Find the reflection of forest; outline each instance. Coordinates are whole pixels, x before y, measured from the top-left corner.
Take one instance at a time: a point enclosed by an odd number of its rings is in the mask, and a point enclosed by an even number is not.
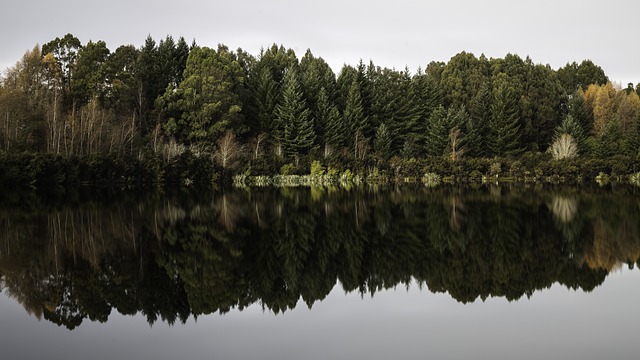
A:
[[[124,314],[143,313],[151,323],[160,319],[171,323],[202,314],[227,311],[257,303],[277,313],[295,307],[301,297],[308,306],[326,297],[338,281],[345,290],[369,293],[414,281],[434,292],[447,292],[458,301],[467,302],[494,296],[516,299],[556,283],[589,291],[603,282],[608,272],[623,263],[634,264],[640,259],[640,202],[628,188],[581,193],[571,190],[544,192],[522,189],[451,189],[402,188],[376,192],[363,190],[346,192],[315,189],[286,189],[223,193],[191,201],[154,198],[142,201],[124,200],[108,205],[91,203],[32,211],[0,210],[0,269],[2,290],[22,303],[28,312],[73,329],[86,318],[105,322],[113,308]]]

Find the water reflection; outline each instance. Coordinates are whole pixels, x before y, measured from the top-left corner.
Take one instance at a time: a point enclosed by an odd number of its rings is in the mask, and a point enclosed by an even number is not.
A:
[[[568,189],[541,192],[532,189],[491,187],[476,189],[436,188],[402,188],[383,191],[354,190],[349,192],[326,189],[291,189],[235,191],[195,197],[151,197],[143,200],[127,199],[109,203],[81,202],[53,207],[36,206],[16,211],[13,207],[0,211],[0,270],[2,291],[17,299],[30,314],[73,329],[86,320],[106,322],[113,309],[123,314],[143,313],[151,324],[160,319],[169,323],[204,314],[242,309],[256,302],[272,312],[283,312],[296,306],[301,298],[308,306],[324,299],[338,282],[344,290],[372,294],[380,290],[414,282],[433,292],[445,292],[458,301],[469,302],[493,296],[514,300],[557,283],[569,288],[590,291],[602,283],[609,272],[624,264],[631,267],[640,259],[640,201],[631,189],[599,189],[587,192]]]

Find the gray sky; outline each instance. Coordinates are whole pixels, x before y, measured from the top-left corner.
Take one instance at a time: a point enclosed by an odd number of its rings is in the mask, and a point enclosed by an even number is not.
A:
[[[359,59],[372,60],[379,66],[416,69],[434,60],[447,61],[462,50],[491,57],[502,57],[508,53],[515,53],[524,58],[529,55],[535,63],[549,64],[555,69],[569,62],[590,59],[602,67],[612,80],[623,84],[640,82],[640,48],[637,44],[640,2],[633,0],[542,0],[525,2],[513,0],[454,0],[428,1],[406,0],[383,1],[315,0],[214,0],[146,1],[124,0],[97,1],[79,0],[60,0],[54,1],[27,0],[3,2],[0,6],[0,70],[13,65],[27,49],[70,32],[85,43],[89,40],[104,40],[112,51],[122,44],[141,46],[149,33],[157,40],[169,34],[175,37],[184,36],[190,43],[194,38],[199,45],[214,47],[221,42],[233,49],[240,47],[255,55],[264,47],[277,43],[294,49],[300,58],[309,47],[316,56],[324,58],[337,72],[343,63],[356,64]]]

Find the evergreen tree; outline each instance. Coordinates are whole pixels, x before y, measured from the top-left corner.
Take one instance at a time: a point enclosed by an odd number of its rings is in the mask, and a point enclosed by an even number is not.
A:
[[[443,96],[441,88],[435,80],[429,75],[419,73],[413,77],[411,82],[412,88],[417,97],[419,110],[420,118],[427,119],[433,111],[441,105],[443,105]]]
[[[79,51],[82,47],[82,45],[79,39],[71,34],[67,34],[62,38],[57,38],[43,45],[41,50],[43,57],[50,53],[53,54],[58,64],[61,71],[62,82],[63,102],[66,108],[70,107],[72,100],[70,96],[70,89],[72,73]]]
[[[635,131],[627,139],[625,144],[626,146],[626,153],[631,156],[640,156],[640,111],[636,117]]]
[[[104,66],[111,52],[107,47],[105,41],[98,41],[94,43],[90,41],[78,51],[77,59],[73,68],[73,75],[71,79],[71,92],[77,106],[85,105],[91,99],[95,97],[102,97],[104,92],[105,78]]]
[[[480,157],[484,157],[489,156],[489,150],[487,145],[488,139],[488,126],[491,116],[491,86],[487,80],[481,87],[476,96],[472,99],[469,111],[469,120],[464,128],[467,142],[467,154],[471,156]]]
[[[586,138],[583,131],[582,127],[571,115],[567,115],[563,120],[559,126],[555,129],[555,133],[553,138],[553,142],[557,141],[563,134],[571,135],[573,139],[576,143],[579,152],[585,151],[584,149]]]
[[[317,117],[318,103],[321,89],[324,89],[325,94],[332,98],[335,91],[336,80],[335,75],[330,67],[322,58],[316,57],[312,54],[310,50],[307,51],[300,61],[300,82],[302,90],[311,113],[312,117]],[[316,128],[316,132],[321,129]]]
[[[500,74],[493,82],[491,109],[491,115],[488,125],[489,135],[487,143],[489,151],[492,156],[518,155],[523,151],[520,143],[520,125],[519,121],[517,101],[514,90],[505,74]]]
[[[298,81],[296,68],[291,68],[286,72],[283,85],[282,102],[276,107],[276,120],[279,126],[282,130],[282,136],[279,140],[287,157],[293,159],[297,162],[300,155],[304,155],[313,147],[315,139],[315,133],[313,127],[313,122],[310,116],[310,111],[306,106],[302,91]]]
[[[163,96],[158,99],[157,106],[168,115],[165,130],[169,135],[173,135],[180,141],[206,145],[211,145],[227,130],[237,128],[242,122],[242,104],[239,97],[237,88],[243,81],[243,71],[236,60],[236,56],[225,47],[221,45],[217,51],[206,47],[196,47],[191,50],[184,74],[184,78],[176,90],[169,86]]]
[[[457,108],[463,105],[469,107],[470,101],[476,94],[482,83],[486,81],[489,75],[489,62],[483,55],[479,59],[472,54],[464,51],[453,56],[447,64],[443,68],[440,81],[444,96],[444,102],[447,107],[452,106]]]
[[[377,128],[374,141],[374,150],[381,159],[388,160],[392,154],[391,149],[392,144],[392,140],[391,134],[387,126],[383,123]]]
[[[277,132],[276,124],[274,120],[275,116],[275,111],[278,99],[278,87],[272,76],[272,72],[266,67],[261,67],[257,75],[257,78],[253,87],[254,100],[257,108],[257,116],[259,128],[259,132],[263,132],[272,134],[276,134]]]
[[[369,133],[369,125],[368,120],[364,114],[364,110],[360,93],[359,85],[357,81],[353,81],[350,87],[348,95],[346,100],[345,109],[343,114],[344,120],[347,126],[347,130],[346,137],[348,142],[354,141],[355,136],[358,132],[362,135]]]
[[[567,104],[568,110],[568,114],[572,116],[574,120],[580,124],[583,130],[584,135],[587,136],[591,134],[593,130],[593,114],[590,110],[585,101],[584,94],[583,90],[578,90],[570,96]]]
[[[138,55],[138,50],[132,45],[118,47],[108,58],[105,64],[105,76],[106,88],[103,94],[102,102],[107,108],[115,110],[117,113],[130,115],[136,109],[137,83],[135,69],[136,62]]]
[[[345,138],[345,132],[346,128],[336,106],[330,102],[330,100],[324,88],[321,88],[319,93],[317,107],[317,115],[315,119],[315,128],[320,130],[316,132],[318,143],[324,147],[325,157],[332,151],[344,146]]]
[[[449,142],[450,128],[451,130],[450,118],[443,105],[434,110],[431,114],[428,121],[429,125],[424,140],[424,144],[426,153],[431,156],[441,156],[445,154]]]
[[[624,142],[622,137],[622,133],[618,121],[614,119],[603,127],[600,137],[597,140],[597,144],[595,150],[595,155],[600,158],[608,158],[622,153],[624,149]]]

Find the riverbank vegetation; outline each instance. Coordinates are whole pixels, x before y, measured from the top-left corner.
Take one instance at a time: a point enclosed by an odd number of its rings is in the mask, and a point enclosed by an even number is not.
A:
[[[446,181],[529,181],[570,182],[593,181],[599,173],[623,182],[640,169],[640,86],[612,84],[602,69],[588,59],[556,69],[513,54],[491,59],[462,51],[447,62],[434,61],[415,71],[382,68],[371,62],[343,66],[337,73],[320,57],[307,50],[300,59],[293,50],[274,45],[254,55],[222,45],[214,49],[170,37],[157,41],[149,36],[142,46],[125,45],[111,51],[103,41],[82,42],[70,33],[29,51],[0,77],[0,184],[41,187],[109,184],[128,187],[165,186],[205,186],[235,179],[272,182],[275,176],[321,175],[323,179],[349,179],[391,182],[419,180],[431,172]]]

